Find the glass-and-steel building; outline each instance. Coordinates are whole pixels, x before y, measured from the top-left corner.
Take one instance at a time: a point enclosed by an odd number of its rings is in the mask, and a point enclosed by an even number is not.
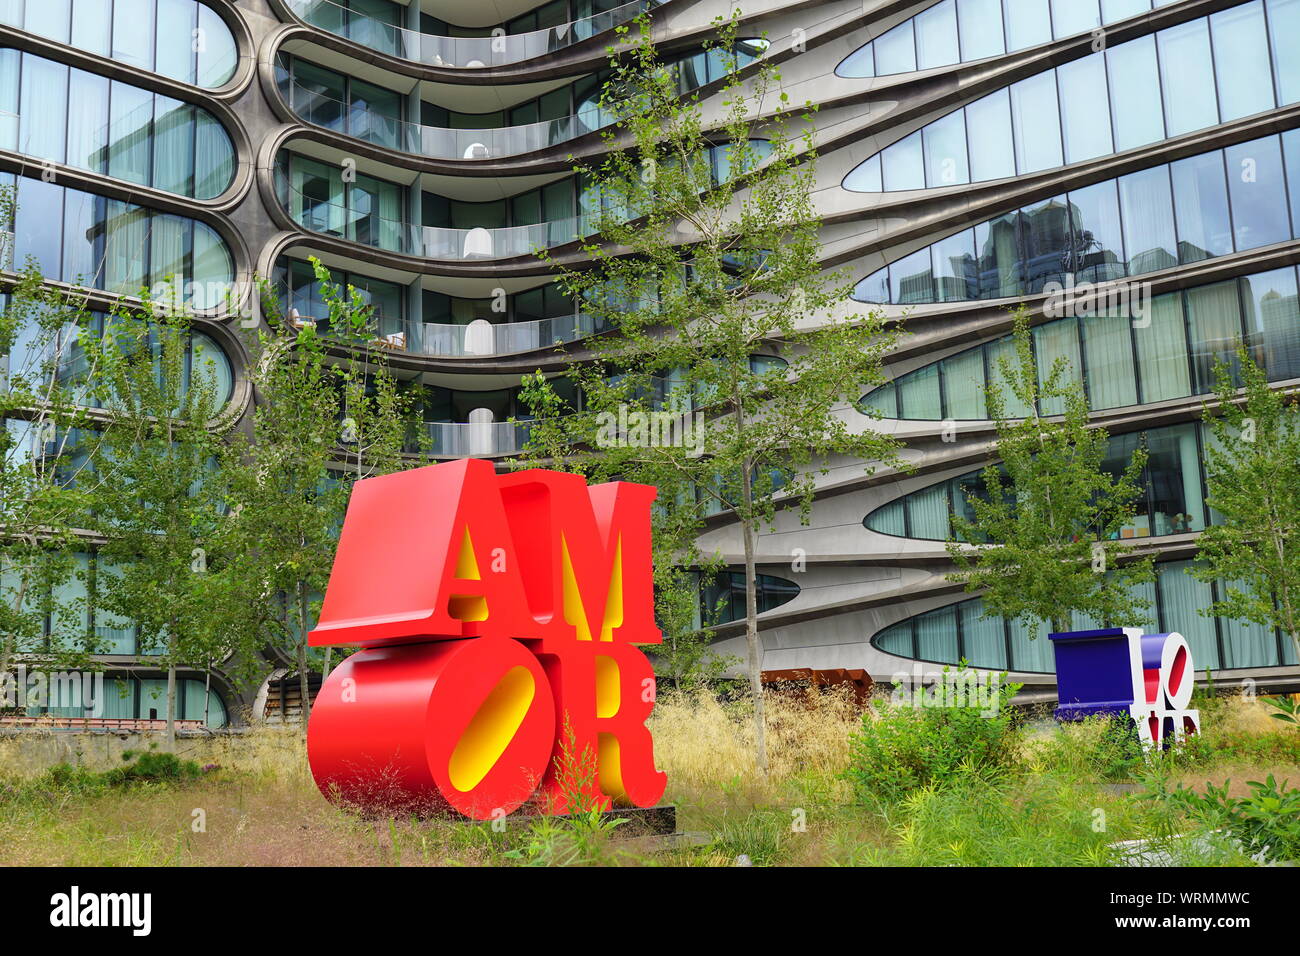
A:
[[[1158,555],[1159,578],[1147,588],[1156,623],[1189,636],[1198,666],[1272,685],[1300,678],[1290,641],[1263,628],[1199,615],[1217,589],[1185,573],[1207,521],[1199,412],[1214,362],[1243,337],[1279,388],[1300,379],[1300,50],[1300,0],[848,0],[816,4],[742,3],[741,69],[761,53],[777,61],[791,102],[813,101],[824,262],[856,280],[852,309],[907,317],[886,385],[853,397],[842,413],[851,426],[884,428],[904,441],[914,474],[868,473],[861,462],[835,462],[806,527],[789,515],[759,541],[765,668],[866,668],[874,677],[965,659],[1045,689],[1054,680],[1047,642],[993,617],[948,581],[944,538],[990,448],[982,388],[1008,346],[1009,305],[1029,304],[1040,367],[1068,358],[1119,460],[1141,444],[1151,453],[1138,513],[1124,534]],[[715,0],[497,0],[489,5],[433,0],[0,0],[0,183],[16,186],[18,213],[3,269],[34,256],[48,279],[86,288],[96,308],[170,277],[181,277],[198,353],[214,359],[228,399],[245,416],[251,399],[227,293],[268,277],[293,321],[327,321],[307,259],[314,255],[375,306],[380,347],[399,377],[426,385],[424,446],[437,458],[511,456],[525,439],[520,376],[582,358],[584,339],[602,330],[560,290],[533,250],[575,263],[600,198],[572,171],[572,158],[599,155],[610,119],[597,104],[615,28],[650,9],[661,48],[713,118],[721,115],[722,58],[702,49],[728,5]],[[134,683],[115,706],[125,718],[160,712],[159,679],[130,624],[94,612],[83,622],[114,649],[105,662]],[[182,715],[222,724],[262,698],[196,672],[183,674]],[[1115,308],[1064,318],[1050,309],[1053,290],[1088,282],[1145,291],[1143,322]],[[704,591],[740,618],[739,535],[727,513],[713,515],[704,539],[736,562]],[[717,650],[742,657],[739,623],[717,625]]]

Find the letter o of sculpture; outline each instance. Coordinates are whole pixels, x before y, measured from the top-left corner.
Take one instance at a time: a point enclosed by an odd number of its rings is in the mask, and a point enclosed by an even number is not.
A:
[[[335,802],[390,812],[436,813],[454,810],[477,820],[514,811],[529,799],[546,774],[554,746],[556,725],[553,696],[541,664],[523,644],[506,638],[478,638],[366,649],[350,656],[331,673],[318,695],[310,717],[308,756],[314,779],[324,795]]]

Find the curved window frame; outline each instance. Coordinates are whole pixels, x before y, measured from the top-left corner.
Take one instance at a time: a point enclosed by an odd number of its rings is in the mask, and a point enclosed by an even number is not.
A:
[[[13,48],[0,47],[0,148],[201,201],[215,199],[231,187],[236,170],[234,143],[223,125],[208,109]]]
[[[134,297],[147,287],[156,299],[175,298],[197,312],[223,308],[235,283],[234,255],[219,233],[207,223],[29,177],[0,172],[0,187],[16,185],[17,207],[12,268],[21,268],[30,256],[47,279]]]
[[[204,89],[217,89],[229,82],[238,67],[239,53],[234,34],[213,7],[196,0],[8,0],[0,5],[0,24],[8,25],[81,50]]]
[[[1031,639],[1025,625],[999,617],[982,618],[982,598],[976,597],[913,615],[879,630],[869,639],[872,647],[884,653],[926,663],[955,665],[964,657],[971,667],[1045,674],[1054,674],[1054,657],[1045,632]],[[1196,612],[1223,597],[1223,582],[1203,583],[1190,576],[1188,559],[1156,562],[1157,580],[1142,586],[1157,624],[1156,632],[1178,632],[1188,639],[1198,669],[1227,670],[1296,664],[1292,642],[1278,630],[1218,616],[1203,616]],[[1103,626],[1075,613],[1072,627],[1079,630]],[[947,645],[953,649],[948,656],[923,656],[931,649]],[[972,641],[981,637],[986,647],[972,655]],[[899,653],[905,639],[911,654]],[[951,621],[952,632],[942,630]],[[1174,608],[1185,608],[1185,613],[1176,613]],[[985,657],[989,649],[997,653]]]
[[[1033,327],[1032,345],[1041,374],[1048,372],[1058,355],[1067,358],[1076,381],[1081,377],[1090,410],[1101,411],[1212,393],[1215,361],[1235,365],[1235,340],[1241,338],[1272,382],[1300,378],[1300,279],[1295,266],[1281,267],[1164,293],[1149,299],[1139,319],[1123,309],[1097,310],[1086,315],[1062,317]],[[865,394],[857,403],[890,419],[925,421],[987,421],[984,388],[999,365],[999,358],[1011,351],[1013,340],[1008,334],[915,369]],[[1040,408],[1040,414],[1058,414],[1058,409]],[[969,410],[986,417],[966,417]]]
[[[952,111],[867,158],[842,179],[844,190],[869,193],[929,189],[991,181],[1074,165],[1262,113],[1300,100],[1300,84],[1290,80],[1293,69],[1278,50],[1281,23],[1300,24],[1300,0],[1246,0],[1236,6],[1121,43],[1025,78]]]
[[[845,78],[866,78],[891,76],[982,60],[1015,52],[1087,32],[1146,13],[1152,9],[1152,0],[1099,0],[1078,0],[1030,0],[1016,4],[1010,0],[943,0],[900,23],[857,49],[837,65],[835,75]],[[883,46],[883,56],[876,57],[875,44]],[[1035,14],[1034,18],[1017,16],[1022,10]],[[878,59],[886,68],[878,69]],[[1156,0],[1155,7],[1166,4]]]
[[[1102,467],[1113,465],[1112,473],[1120,475],[1138,446],[1148,451],[1148,462],[1138,481],[1143,490],[1133,520],[1114,536],[1115,540],[1160,537],[1202,531],[1213,516],[1206,502],[1206,480],[1203,466],[1205,441],[1210,440],[1198,423],[1182,423],[1110,435],[1108,456]],[[951,515],[962,514],[969,522],[975,519],[966,501],[970,495],[987,496],[983,484],[983,468],[922,487],[875,508],[863,518],[863,527],[876,533],[907,540],[947,542],[953,535]],[[1168,505],[1176,503],[1182,509],[1169,513]],[[1162,467],[1169,460],[1175,467]]]

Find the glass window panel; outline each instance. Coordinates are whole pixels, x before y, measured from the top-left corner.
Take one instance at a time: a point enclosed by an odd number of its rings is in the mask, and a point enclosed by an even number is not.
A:
[[[917,66],[921,70],[952,64],[959,62],[958,42],[955,0],[944,1],[916,15],[915,20],[915,31]]]
[[[110,96],[111,110],[108,173],[112,177],[144,185],[150,183],[150,138],[154,101],[152,93],[115,81],[111,85]]]
[[[112,17],[112,0],[74,0],[71,33],[71,45],[86,52],[107,57],[110,53],[109,45]]]
[[[150,222],[150,283],[156,298],[167,299],[182,293],[187,279],[190,239],[190,221],[176,216],[155,213]],[[167,295],[163,295],[161,287],[165,282],[172,291]]]
[[[1003,0],[1008,52],[1012,52],[1048,42],[1052,40],[1051,15],[1048,0]]]
[[[1031,294],[1041,292],[1047,283],[1056,282],[1065,285],[1067,265],[1072,258],[1069,249],[1073,241],[1071,218],[1066,196],[1059,196],[1022,209],[1026,291]]]
[[[1137,387],[1130,327],[1131,319],[1127,312],[1116,312],[1086,316],[1081,321],[1090,405],[1094,410],[1121,407],[1138,404]]]
[[[1276,664],[1278,656],[1275,633],[1273,628],[1245,620],[1221,617],[1219,621],[1223,638],[1224,658],[1223,665],[1225,669],[1267,666]],[[1226,582],[1218,581],[1216,586],[1221,597],[1226,596],[1227,586],[1250,593],[1244,582]],[[1200,661],[1193,657],[1200,668]]]
[[[1184,323],[1181,292],[1155,296],[1151,303],[1150,323],[1143,325],[1135,322],[1133,329],[1137,347],[1139,380],[1141,388],[1141,400],[1148,403],[1191,395],[1187,351],[1186,331]]]
[[[68,66],[28,54],[22,56],[19,151],[31,156],[63,163],[65,156],[65,149]]]
[[[65,217],[63,231],[63,278],[67,281],[96,288],[102,288],[104,279],[104,216],[107,200],[81,191],[67,190],[65,197]]]
[[[1175,204],[1180,262],[1187,263],[1232,253],[1233,245],[1222,153],[1218,151],[1174,162],[1170,167]]]
[[[845,179],[843,185],[845,189],[862,192],[878,192],[882,191],[881,155],[877,153],[853,169]]]
[[[1300,34],[1300,0],[1268,0],[1266,8],[1272,47],[1272,64],[1276,77],[1280,106],[1300,100],[1300,57],[1295,56],[1294,41]]]
[[[1051,10],[1055,37],[1060,38],[1091,30],[1100,25],[1099,9],[1097,0],[1051,0]]]
[[[196,309],[211,309],[222,305],[234,279],[234,265],[230,251],[217,233],[206,224],[195,221],[193,243],[193,278],[197,288],[193,304]]]
[[[944,389],[947,417],[962,420],[979,420],[987,417],[985,405],[985,380],[982,349],[974,348],[943,360],[940,366]]]
[[[854,290],[853,296],[856,300],[869,303],[887,303],[891,302],[888,279],[888,267],[877,271],[857,283]]]
[[[889,191],[920,189],[925,188],[925,176],[922,152],[922,132],[918,130],[902,140],[891,145],[882,152],[883,176],[884,190]]]
[[[135,708],[136,682],[132,679],[125,679],[113,677],[106,677],[104,687],[102,711],[93,715],[108,718],[135,718]],[[108,652],[128,654],[134,652],[129,650]]]
[[[197,198],[208,199],[217,197],[229,186],[234,174],[234,160],[233,145],[221,124],[210,114],[201,109],[195,111],[196,161],[194,194]]]
[[[1118,181],[1121,214],[1128,258],[1128,273],[1134,275],[1170,268],[1178,264],[1172,195],[1168,167],[1161,166],[1120,177]]]
[[[154,17],[155,11],[154,0],[113,0],[113,15],[112,58],[145,70],[153,70]]]
[[[874,76],[874,58],[873,44],[868,43],[852,53],[836,67],[836,75],[847,78],[865,78]]]
[[[1214,125],[1218,122],[1214,79],[1207,19],[1201,18],[1181,25],[1164,29],[1157,34],[1168,135],[1172,137]]]
[[[233,36],[218,14],[204,3],[198,3],[198,24],[202,38],[197,57],[197,80],[199,85],[208,88],[214,88],[225,84],[233,74],[237,65],[238,53]]]
[[[1033,328],[1033,337],[1039,381],[1046,382],[1052,373],[1057,359],[1065,359],[1065,364],[1058,382],[1059,386],[1066,387],[1081,380],[1081,361],[1079,352],[1078,325],[1077,318],[1056,320]],[[1040,405],[1043,414],[1052,415],[1062,414],[1064,410],[1064,398],[1041,398]]]
[[[957,4],[961,52],[963,61],[971,61],[1005,53],[1001,4],[1000,0],[958,0]]]
[[[1224,152],[1236,248],[1240,251],[1287,240],[1291,235],[1279,139],[1274,135],[1251,142],[1226,148]]]
[[[63,189],[56,184],[33,178],[19,177],[16,200],[17,206],[14,228],[15,240],[14,263],[21,263],[32,256],[46,279],[62,279],[61,260],[63,209]]]
[[[1297,282],[1295,268],[1287,267],[1246,277],[1240,280],[1244,303],[1247,333],[1255,361],[1266,369],[1271,380],[1279,381],[1300,377],[1300,303],[1297,299]]]
[[[912,659],[914,652],[912,641],[912,621],[909,620],[882,630],[872,641],[881,651]]]
[[[969,663],[974,667],[1004,669],[1008,666],[1004,626],[1001,617],[982,617],[982,607],[980,602],[966,601],[957,606],[961,617],[962,650]]]
[[[1012,656],[1014,669],[1028,672],[1053,673],[1055,669],[1054,653],[1050,642],[1047,637],[1050,628],[1045,625],[1039,625],[1032,629],[1019,620],[1008,622],[1011,635]]]
[[[101,653],[127,655],[136,653],[135,626],[130,619],[96,606],[94,613],[94,629],[95,637]],[[97,593],[103,594],[111,585],[109,579],[120,578],[122,571],[117,564],[101,558],[96,563],[96,587]],[[110,698],[115,696],[111,685],[106,684],[106,689]]]
[[[1125,258],[1116,182],[1110,181],[1070,192],[1069,199],[1074,235],[1074,247],[1071,265],[1077,282],[1104,282],[1123,277],[1125,273]]]
[[[1017,171],[1023,174],[1062,165],[1062,152],[1059,123],[1060,115],[1054,70],[1012,84],[1010,91]]]
[[[1009,90],[1003,89],[980,99],[965,108],[969,147],[971,181],[976,182],[1015,176],[1015,153],[1012,134]]]
[[[1197,394],[1213,392],[1214,384],[1214,366],[1218,361],[1235,368],[1235,356],[1242,333],[1242,327],[1236,279],[1187,290],[1186,296],[1193,371],[1193,386]]]
[[[934,302],[934,292],[930,248],[926,247],[890,265],[890,301],[899,304]]]
[[[926,187],[939,187],[966,183],[970,181],[967,154],[965,119],[963,110],[957,111],[929,124],[923,129]]]
[[[15,49],[0,49],[0,148],[12,150],[16,150],[19,142],[19,81],[21,58],[21,52]]]
[[[194,115],[195,109],[192,105],[158,95],[155,101],[156,114],[153,132],[153,184],[156,188],[184,195],[194,195],[195,131]]]
[[[1196,424],[1187,424],[1153,430],[1147,433],[1147,438],[1151,533],[1158,536],[1199,531],[1204,529],[1204,503],[1200,472],[1200,457]]]
[[[898,536],[906,536],[903,501],[894,501],[874,511],[868,518],[867,527],[880,533]]]
[[[157,0],[157,60],[156,71],[165,76],[191,84],[195,82],[194,31],[196,27],[196,3],[192,0]]]
[[[1292,237],[1300,231],[1300,129],[1287,131],[1282,134],[1282,145],[1286,170],[1292,225]]]
[[[1017,296],[1023,292],[1023,277],[1020,246],[1021,214],[1016,211],[975,227],[976,246],[979,256],[980,297],[985,299]]]
[[[1004,365],[1009,365],[1013,371],[1018,368],[1018,358],[1013,340],[1004,338],[985,345],[989,381],[998,388],[1003,405],[1003,414],[1012,418],[1024,417],[1029,411],[1028,406],[1013,392],[1003,369]]]
[[[1249,3],[1213,14],[1209,19],[1215,62],[1221,123],[1256,113],[1274,108],[1273,82],[1262,0],[1254,0]]]
[[[107,205],[108,215],[106,241],[106,276],[105,287],[110,291],[131,295],[137,295],[146,282],[145,255],[147,249],[148,215],[145,209],[112,199]]]
[[[1151,8],[1150,0],[1101,0],[1101,7],[1102,21],[1107,24],[1115,23],[1147,11]]]
[[[910,72],[916,70],[916,63],[913,30],[913,22],[909,19],[876,39],[874,43],[876,75],[881,76]]]
[[[944,663],[956,663],[958,659],[956,617],[955,608],[950,607],[928,612],[918,617],[915,622],[916,630],[917,654],[919,659]]]
[[[934,280],[937,301],[963,301],[977,298],[978,282],[977,265],[974,253],[974,230],[966,230],[955,235],[934,243],[932,247]]]
[[[1165,137],[1165,132],[1157,57],[1154,36],[1148,35],[1110,48],[1105,54],[1109,78],[1109,97],[1114,130],[1114,149],[1119,152],[1158,141]]]
[[[70,75],[67,163],[71,165],[96,172],[104,172],[106,167],[109,125],[109,82],[106,78],[74,68]]]
[[[943,418],[940,399],[938,369],[936,365],[930,365],[900,378],[896,384],[900,402],[900,417],[904,419],[923,420],[939,420]]]
[[[70,19],[71,8],[69,0],[27,0],[23,28],[27,31],[61,43],[67,43],[69,39]]]
[[[907,495],[904,500],[907,508],[909,533],[912,538],[934,540],[946,540],[950,531],[949,521],[950,513],[947,481]]]
[[[896,390],[896,386],[892,383],[874,389],[862,398],[859,403],[862,407],[878,411],[886,418],[898,418],[898,412]]]
[[[1057,70],[1061,118],[1066,163],[1075,163],[1113,152],[1110,118],[1108,110],[1106,69],[1104,53],[1097,53],[1061,66]]]
[[[354,79],[351,83],[351,95],[349,117],[349,130],[354,136],[396,149],[400,147],[402,107],[401,97],[398,93]]]

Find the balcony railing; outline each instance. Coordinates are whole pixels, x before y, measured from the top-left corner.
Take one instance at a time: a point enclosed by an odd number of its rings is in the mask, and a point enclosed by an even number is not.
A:
[[[424,425],[426,444],[420,451],[439,457],[485,457],[519,453],[527,441],[530,427],[529,422],[426,422]]]
[[[576,341],[605,330],[606,324],[590,315],[576,315],[520,322],[493,324],[482,319],[466,325],[424,323],[421,352],[426,355],[443,357],[488,356],[526,352]]]
[[[394,25],[348,9],[328,0],[286,0],[288,7],[304,22],[383,53],[430,66],[445,68],[481,69],[517,63],[548,54],[602,34],[661,4],[658,0],[634,0],[615,9],[582,19],[532,32],[484,37],[451,37],[429,34]]]
[[[387,116],[371,110],[364,110],[291,81],[286,90],[290,107],[306,122],[393,150],[443,160],[485,160],[526,154],[577,138],[611,124],[615,119],[601,110],[593,109],[574,115],[531,124],[487,129],[455,129],[426,126]]]
[[[543,248],[552,248],[584,237],[596,231],[597,216],[582,215],[541,223],[499,228],[478,227],[467,229],[415,225],[306,196],[291,187],[281,171],[276,172],[280,197],[292,219],[307,230],[406,255],[450,261],[509,258],[531,255]]]

